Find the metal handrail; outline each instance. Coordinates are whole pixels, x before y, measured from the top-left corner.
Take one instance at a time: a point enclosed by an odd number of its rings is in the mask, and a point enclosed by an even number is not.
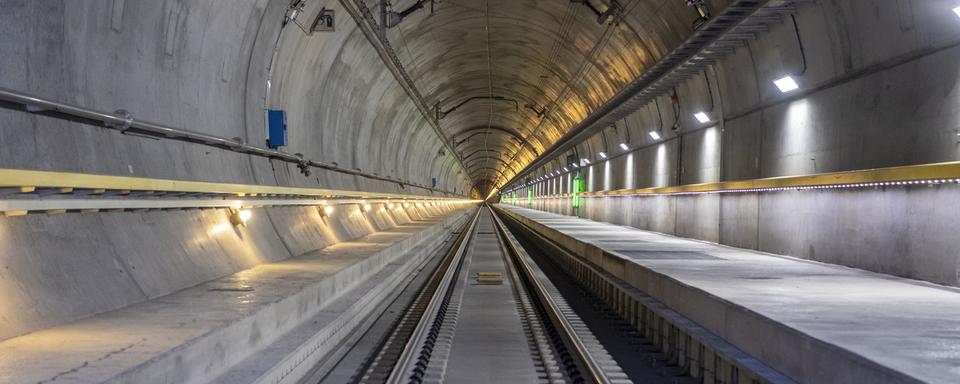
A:
[[[586,192],[579,192],[578,196],[585,197],[659,195],[736,192],[759,192],[795,189],[869,188],[874,187],[892,187],[918,185],[932,185],[950,183],[960,183],[960,161],[934,163],[845,171],[792,176],[786,176],[695,184],[686,184],[673,186]],[[534,198],[547,197],[573,197],[570,193],[538,195]],[[508,190],[507,193],[517,191],[529,185]],[[562,177],[568,173],[562,173],[559,177]]]
[[[116,130],[126,134],[140,135],[158,139],[167,139],[204,145],[239,153],[269,158],[297,165],[303,172],[308,173],[308,168],[313,167],[361,177],[419,188],[433,192],[454,195],[459,194],[411,182],[367,173],[301,157],[297,155],[243,143],[217,136],[135,119],[128,112],[121,110],[111,113],[68,104],[0,87],[0,107],[69,120]]]

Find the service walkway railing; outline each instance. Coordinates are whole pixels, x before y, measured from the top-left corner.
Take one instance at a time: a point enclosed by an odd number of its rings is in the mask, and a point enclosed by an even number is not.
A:
[[[0,169],[0,214],[7,216],[17,216],[39,212],[54,213],[77,212],[92,212],[108,210],[177,209],[204,208],[249,208],[273,206],[307,206],[328,207],[345,204],[359,204],[363,210],[368,204],[430,205],[474,203],[478,201],[459,198],[437,197],[419,195],[315,188],[206,182],[63,172],[11,169]]]

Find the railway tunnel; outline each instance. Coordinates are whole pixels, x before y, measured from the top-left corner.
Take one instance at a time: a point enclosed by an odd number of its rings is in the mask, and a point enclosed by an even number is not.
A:
[[[960,0],[0,0],[0,383],[960,383],[960,203],[960,79]]]

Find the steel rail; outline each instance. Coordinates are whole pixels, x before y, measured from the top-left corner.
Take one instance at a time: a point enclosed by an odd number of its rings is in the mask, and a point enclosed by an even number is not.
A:
[[[614,383],[606,374],[602,364],[592,357],[585,344],[580,338],[573,326],[564,315],[555,299],[549,293],[533,272],[527,261],[521,254],[516,245],[507,235],[508,231],[494,209],[489,208],[494,220],[494,225],[513,259],[515,264],[526,278],[527,283],[544,307],[550,319],[555,325],[564,340],[586,371],[585,379],[589,382],[600,384]]]
[[[458,272],[468,245],[472,239],[482,208],[480,208],[459,238],[451,261],[444,271],[438,286],[410,337],[407,341],[391,372],[386,381],[389,384],[407,383],[417,362],[416,360],[428,336],[427,330],[437,318],[440,309],[444,300],[454,288],[453,281]]]
[[[243,143],[217,136],[136,119],[124,110],[111,113],[65,103],[0,87],[0,107],[102,127],[119,131],[124,134],[137,135],[157,139],[165,139],[204,145],[221,149],[295,164],[304,172],[313,167],[360,177],[414,187],[434,192],[456,195],[455,193],[404,180],[371,174],[359,170],[344,168],[331,164],[303,158],[297,155]]]
[[[217,194],[243,196],[276,195],[337,197],[431,199],[452,199],[447,197],[383,192],[374,192],[305,187],[296,187],[198,181],[109,175],[73,172],[46,171],[0,168],[0,195],[4,195],[6,190],[12,189],[20,193],[29,193],[41,188],[88,189],[114,191],[153,191],[189,193]]]
[[[649,196],[710,193],[762,192],[788,190],[888,187],[902,187],[916,185],[933,185],[955,183],[960,183],[960,162],[944,162],[881,168],[834,172],[808,175],[788,176],[698,184],[688,184],[675,186],[588,192],[577,193],[582,197]],[[570,193],[543,195],[537,197],[571,197]],[[515,192],[530,185],[525,184],[517,188],[510,189],[504,193]],[[548,178],[563,177],[566,173]]]
[[[430,205],[441,204],[464,204],[473,202],[462,200],[455,201],[431,202],[420,200],[350,199],[298,199],[252,198],[229,199],[221,198],[153,198],[149,199],[135,198],[41,198],[37,199],[8,199],[0,200],[0,216],[20,216],[30,213],[46,212],[51,213],[82,212],[133,210],[166,210],[177,209],[254,208],[290,206],[302,207],[307,206],[321,207],[323,206],[379,204],[398,204],[402,206],[410,204]]]

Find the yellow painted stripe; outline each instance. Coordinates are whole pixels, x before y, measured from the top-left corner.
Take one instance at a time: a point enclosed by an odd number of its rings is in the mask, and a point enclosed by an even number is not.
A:
[[[791,176],[735,181],[703,184],[692,184],[657,188],[627,189],[583,193],[584,196],[610,196],[623,195],[666,194],[698,192],[715,192],[758,189],[807,187],[852,184],[952,179],[960,179],[960,162],[947,162],[916,165],[839,172],[797,176]]]
[[[93,174],[13,169],[0,169],[0,187],[16,187],[27,193],[38,188],[57,188],[61,191],[71,191],[75,189],[94,189],[97,194],[104,190],[139,191],[156,191],[200,193],[234,194],[238,196],[277,195],[290,195],[324,197],[381,198],[414,199],[457,199],[404,194],[367,192],[317,188],[289,187],[176,180]]]

